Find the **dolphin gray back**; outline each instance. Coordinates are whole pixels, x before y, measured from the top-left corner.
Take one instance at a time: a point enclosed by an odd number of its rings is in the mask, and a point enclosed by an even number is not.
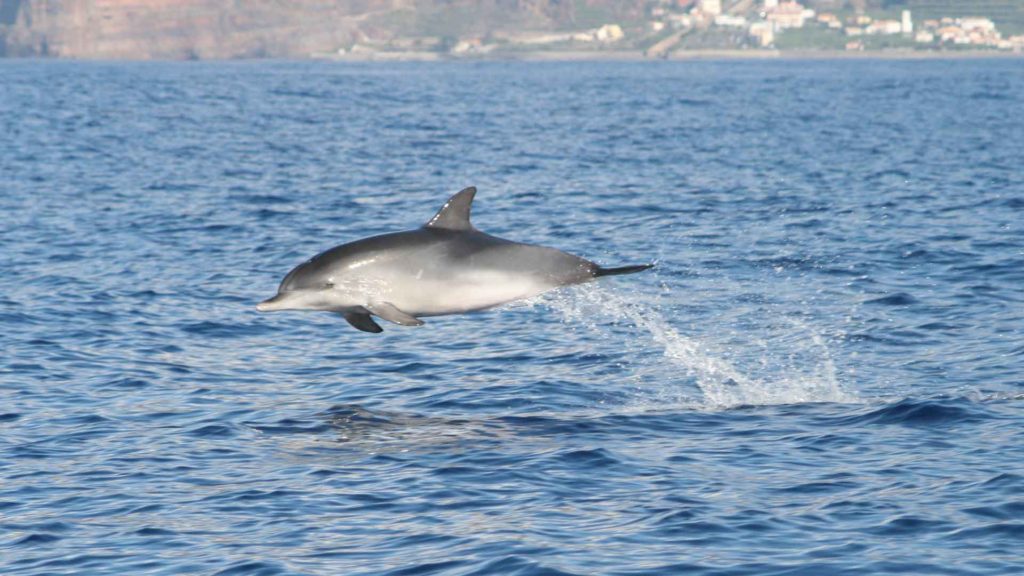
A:
[[[444,239],[423,229],[410,231],[384,234],[359,240],[334,247],[319,254],[299,265],[286,275],[279,288],[279,292],[291,290],[329,288],[330,279],[341,269],[365,263],[372,263],[386,255],[399,253],[403,250],[426,249],[432,244],[444,241]]]
[[[282,281],[278,292],[307,289],[318,290],[332,288],[335,280],[342,281],[349,272],[365,274],[404,271],[419,278],[453,278],[468,271],[485,271],[529,276],[550,287],[585,282],[600,276],[635,273],[650,267],[645,265],[616,268],[603,268],[586,259],[552,248],[502,239],[477,230],[471,223],[471,210],[476,191],[476,187],[468,187],[452,196],[436,214],[419,229],[376,236],[337,246],[321,253],[292,270]]]

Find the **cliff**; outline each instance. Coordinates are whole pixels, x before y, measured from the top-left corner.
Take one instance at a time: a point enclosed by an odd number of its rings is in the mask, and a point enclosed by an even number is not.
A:
[[[311,52],[334,50],[358,37],[362,20],[378,11],[391,10],[406,0],[364,0],[343,2],[330,0],[291,0],[286,8],[274,0],[219,1],[213,0],[0,0],[0,25],[4,25],[4,50],[7,55],[34,55],[76,58],[121,58],[146,59],[221,58],[306,55]]]
[[[332,53],[359,43],[389,42],[399,38],[481,36],[502,31],[543,30],[572,27],[577,19],[607,14],[642,14],[642,0],[288,0],[41,0],[0,0],[0,55],[106,59],[168,59],[270,57],[304,57],[318,53]]]

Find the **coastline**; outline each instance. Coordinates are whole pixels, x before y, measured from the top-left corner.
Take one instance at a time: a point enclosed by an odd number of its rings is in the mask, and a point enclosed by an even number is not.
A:
[[[235,62],[273,60],[349,62],[353,63],[370,62],[641,62],[739,60],[792,60],[796,61],[819,60],[952,60],[1007,59],[1024,58],[1024,52],[973,50],[939,51],[913,50],[868,50],[862,51],[822,50],[732,49],[697,49],[674,51],[663,57],[650,57],[640,50],[542,50],[456,55],[440,52],[418,51],[379,51],[350,54],[314,53],[304,56],[253,58],[202,58],[189,60],[169,58],[110,58],[26,57],[0,57],[0,62],[8,61],[121,62],[173,62],[177,61],[216,62]]]
[[[1024,53],[1003,51],[967,50],[947,51],[902,50],[849,51],[840,50],[708,49],[704,50],[680,50],[659,58],[648,57],[640,50],[563,51],[543,50],[454,56],[442,53],[428,52],[380,52],[342,55],[310,55],[312,59],[349,62],[397,61],[404,62],[452,62],[456,61],[479,62],[488,61],[567,62],[637,62],[715,60],[937,60],[1008,59],[1024,57]]]

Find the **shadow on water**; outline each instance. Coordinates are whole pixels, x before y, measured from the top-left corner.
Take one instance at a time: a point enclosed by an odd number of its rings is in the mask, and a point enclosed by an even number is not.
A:
[[[519,445],[525,442],[557,436],[577,436],[597,438],[608,428],[608,422],[603,420],[605,415],[549,413],[522,415],[459,417],[442,417],[367,408],[357,404],[339,404],[315,416],[331,432],[333,440],[353,448],[360,448],[375,452],[396,449],[403,451],[437,448],[454,448],[470,443],[478,447],[489,443]]]
[[[786,407],[770,406],[764,407],[748,406],[719,411],[682,411],[672,408],[638,410],[631,408],[616,411],[554,412],[491,416],[461,417],[441,417],[402,412],[372,409],[356,404],[338,404],[316,415],[313,419],[318,425],[303,424],[287,426],[253,426],[264,431],[287,434],[328,434],[332,442],[372,452],[391,451],[420,451],[432,448],[442,449],[464,447],[467,443],[479,448],[490,444],[522,447],[536,443],[561,443],[568,439],[581,443],[615,444],[623,434],[642,434],[646,436],[678,439],[679,434],[706,434],[720,426],[733,426],[743,422],[757,422]],[[829,404],[801,405],[806,411],[828,410]]]
[[[431,440],[441,442],[453,441],[468,436],[484,436],[471,420],[460,418],[435,417],[389,411],[376,411],[354,404],[333,406],[319,415],[337,435],[336,440],[343,443],[376,442],[402,442]]]
[[[1024,395],[974,396],[940,396],[925,398],[909,398],[855,405],[823,402],[780,405],[749,405],[717,410],[682,410],[672,407],[639,409],[627,407],[618,410],[546,413],[469,417],[441,417],[368,408],[357,404],[338,404],[316,415],[308,422],[291,421],[291,425],[252,426],[263,431],[288,434],[327,434],[330,442],[361,451],[376,453],[443,451],[464,449],[471,445],[474,450],[502,446],[531,450],[541,446],[561,445],[567,442],[598,446],[617,444],[623,436],[634,434],[676,442],[685,437],[695,438],[742,433],[771,433],[771,426],[787,427],[790,420],[801,421],[809,418],[826,428],[866,429],[895,426],[939,431],[979,422],[1009,418]]]
[[[555,436],[599,437],[608,424],[598,415],[537,414],[532,415],[463,417],[441,417],[372,409],[356,404],[344,404],[333,406],[315,417],[325,425],[320,430],[330,430],[332,440],[351,448],[374,452],[415,452],[434,449],[455,449],[471,443],[476,449],[491,444],[515,445],[521,448],[532,440],[541,440]],[[313,431],[307,427],[302,431]]]

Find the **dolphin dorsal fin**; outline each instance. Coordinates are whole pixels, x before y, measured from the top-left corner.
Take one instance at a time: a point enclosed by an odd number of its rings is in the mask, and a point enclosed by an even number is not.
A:
[[[441,228],[455,230],[473,230],[470,220],[471,207],[476,191],[476,187],[468,187],[452,196],[436,214],[424,227],[431,228]]]

